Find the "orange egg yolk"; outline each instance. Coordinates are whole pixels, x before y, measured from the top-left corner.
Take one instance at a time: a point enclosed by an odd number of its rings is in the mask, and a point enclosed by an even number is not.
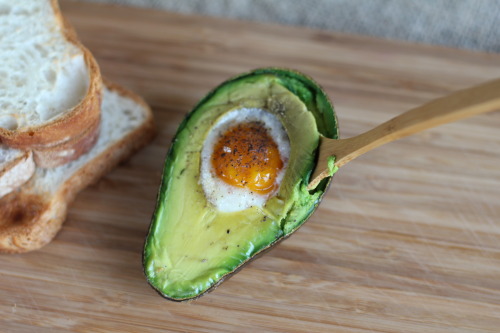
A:
[[[283,163],[277,145],[267,131],[261,122],[255,121],[253,122],[243,123],[236,125],[220,135],[214,149],[211,160],[213,168],[217,176],[228,184],[238,187],[247,188],[259,194],[266,194],[271,192],[277,188],[276,179],[279,171],[283,168]]]

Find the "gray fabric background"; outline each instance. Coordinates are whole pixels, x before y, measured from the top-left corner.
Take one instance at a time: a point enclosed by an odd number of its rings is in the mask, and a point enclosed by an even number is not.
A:
[[[257,21],[306,26],[347,33],[375,36],[390,39],[404,40],[476,50],[500,53],[500,0],[78,0],[85,1],[115,3],[169,10],[184,13],[192,13]]]

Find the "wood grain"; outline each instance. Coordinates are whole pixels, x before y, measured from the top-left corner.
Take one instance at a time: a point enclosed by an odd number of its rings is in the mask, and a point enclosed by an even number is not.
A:
[[[359,134],[410,108],[440,96],[500,76],[500,55],[477,53],[343,35],[313,30],[82,3],[63,2],[62,9],[76,28],[82,40],[95,55],[105,75],[143,95],[153,108],[160,132],[153,144],[79,195],[69,211],[68,220],[57,238],[42,250],[28,254],[0,256],[0,331],[5,332],[464,332],[498,332],[500,325],[500,114],[496,112],[453,123],[389,144],[355,160],[338,172],[327,196],[314,216],[297,233],[205,297],[184,305],[163,300],[147,285],[141,269],[141,250],[153,209],[164,157],[178,124],[193,105],[213,87],[231,76],[257,67],[280,66],[295,68],[315,78],[334,100],[343,138]]]

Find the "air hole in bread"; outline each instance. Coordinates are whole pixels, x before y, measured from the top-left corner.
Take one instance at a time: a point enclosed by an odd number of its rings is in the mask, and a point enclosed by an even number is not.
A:
[[[17,87],[21,87],[26,84],[26,78],[20,75],[13,75],[11,79],[14,82],[10,83]]]
[[[28,16],[32,13],[30,11],[24,8],[22,8],[14,7],[13,14],[21,16]]]
[[[124,109],[123,111],[124,115],[128,118],[129,121],[134,122],[138,121],[138,118],[136,113],[130,109]]]
[[[16,118],[10,115],[5,115],[0,117],[0,127],[9,130],[16,130],[18,127],[18,123]]]
[[[10,6],[6,5],[0,5],[0,15],[6,15],[10,14],[11,8]]]
[[[56,74],[54,70],[49,68],[50,69],[45,69],[43,72],[45,78],[51,85],[55,83],[56,78]]]
[[[47,51],[43,46],[39,44],[35,44],[34,46],[37,51],[39,52],[42,57],[46,57],[48,56],[48,52]]]
[[[6,87],[7,80],[6,79],[8,76],[7,72],[3,71],[0,71],[0,86],[5,87]],[[6,93],[2,93],[3,96]]]

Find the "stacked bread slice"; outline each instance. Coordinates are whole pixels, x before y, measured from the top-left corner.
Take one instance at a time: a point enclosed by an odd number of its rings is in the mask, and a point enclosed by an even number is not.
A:
[[[67,205],[78,192],[150,140],[154,132],[152,113],[147,105],[140,97],[110,82],[103,83],[98,65],[92,55],[78,40],[74,31],[61,15],[57,0],[26,0],[15,2],[8,0],[0,0],[0,38],[2,45],[0,52],[0,251],[13,253],[34,250],[50,242],[60,228],[66,216]]]

